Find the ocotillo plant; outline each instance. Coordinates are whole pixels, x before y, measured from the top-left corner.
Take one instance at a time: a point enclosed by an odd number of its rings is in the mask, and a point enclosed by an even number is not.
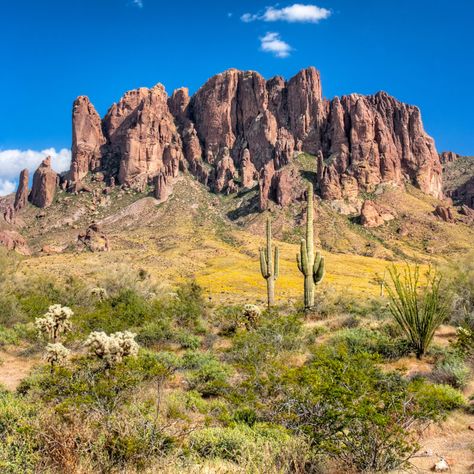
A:
[[[310,183],[307,190],[307,210],[306,233],[306,238],[301,240],[301,245],[300,252],[297,256],[297,262],[299,270],[304,274],[304,300],[305,310],[314,306],[314,285],[320,283],[324,277],[325,267],[324,257],[318,252],[314,255],[313,228],[313,185]]]
[[[278,277],[279,269],[279,249],[275,246],[273,256],[272,241],[272,236],[271,221],[268,217],[266,227],[266,248],[260,248],[260,267],[262,276],[266,279],[267,285],[267,300],[269,309],[274,303],[274,290],[275,282]]]

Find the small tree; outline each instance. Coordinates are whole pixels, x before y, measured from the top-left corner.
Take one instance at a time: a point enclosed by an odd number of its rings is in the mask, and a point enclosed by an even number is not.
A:
[[[440,290],[441,276],[435,271],[430,268],[426,275],[426,286],[421,285],[419,266],[415,265],[414,269],[407,265],[402,275],[394,265],[388,269],[393,286],[387,285],[387,291],[390,299],[389,308],[395,320],[415,348],[417,358],[421,359],[431,343],[436,330],[446,318],[449,306],[446,300],[442,296]]]

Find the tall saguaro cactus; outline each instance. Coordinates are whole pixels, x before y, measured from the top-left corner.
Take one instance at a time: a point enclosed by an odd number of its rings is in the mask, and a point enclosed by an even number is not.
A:
[[[274,303],[274,292],[275,282],[278,277],[279,271],[279,249],[275,245],[274,252],[272,248],[272,236],[271,221],[268,217],[266,227],[266,248],[260,248],[260,267],[262,276],[266,279],[267,285],[267,299],[269,309]]]
[[[300,252],[297,256],[297,262],[299,270],[304,274],[304,303],[306,310],[314,306],[314,286],[320,283],[324,277],[325,267],[324,257],[318,252],[314,255],[313,221],[314,217],[313,210],[313,185],[310,183],[307,190],[307,210],[306,233],[306,238],[301,240]]]

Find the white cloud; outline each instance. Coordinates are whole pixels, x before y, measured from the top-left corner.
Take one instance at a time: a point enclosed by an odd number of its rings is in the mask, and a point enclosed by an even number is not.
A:
[[[12,192],[16,186],[17,179],[21,170],[27,168],[31,175],[46,156],[51,156],[52,162],[52,168],[59,173],[69,170],[71,159],[71,151],[64,148],[58,151],[54,148],[50,148],[39,151],[33,150],[26,150],[12,149],[0,151],[0,195],[8,194],[7,191]]]
[[[262,51],[272,53],[275,57],[283,58],[288,57],[292,50],[291,46],[280,38],[280,34],[275,32],[267,32],[264,37],[260,37]]]
[[[308,4],[308,5],[296,3],[290,6],[282,8],[271,7],[267,7],[264,12],[255,14],[247,13],[241,16],[241,20],[245,22],[251,22],[257,20],[268,22],[283,21],[293,23],[317,23],[322,20],[327,19],[331,14],[330,10],[314,5]]]
[[[133,4],[139,8],[143,8],[143,1],[141,0],[133,0]]]
[[[5,196],[14,192],[16,188],[16,186],[15,182],[8,180],[4,180],[0,178],[0,196]]]

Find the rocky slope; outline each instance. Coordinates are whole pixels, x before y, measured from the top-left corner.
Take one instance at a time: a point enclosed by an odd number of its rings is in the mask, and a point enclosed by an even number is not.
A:
[[[157,196],[167,196],[178,172],[187,170],[213,191],[228,194],[259,185],[259,209],[266,209],[270,200],[284,206],[302,194],[297,175],[290,165],[298,154],[304,152],[314,156],[313,171],[317,192],[322,198],[331,200],[353,198],[362,193],[373,192],[380,183],[411,183],[426,193],[438,197],[442,197],[442,175],[441,162],[432,139],[425,133],[418,108],[398,101],[384,92],[371,96],[354,94],[329,100],[323,98],[319,72],[311,66],[287,81],[278,76],[266,81],[258,72],[232,69],[210,78],[191,98],[185,88],[178,89],[169,97],[162,85],[130,91],[111,107],[102,121],[87,97],[81,96],[74,102],[73,117],[72,163],[69,173],[61,178],[61,187],[81,192],[83,179],[91,172],[110,183],[141,190],[154,182],[158,185]],[[44,168],[40,175],[49,177],[34,180],[30,201],[41,208],[50,205],[52,175],[44,174]]]
[[[464,157],[450,152],[449,159],[443,159],[444,193],[452,199],[455,204],[468,207],[474,210],[474,157]],[[442,158],[447,155],[442,152],[441,156]],[[464,209],[464,212],[471,212],[467,209]]]

